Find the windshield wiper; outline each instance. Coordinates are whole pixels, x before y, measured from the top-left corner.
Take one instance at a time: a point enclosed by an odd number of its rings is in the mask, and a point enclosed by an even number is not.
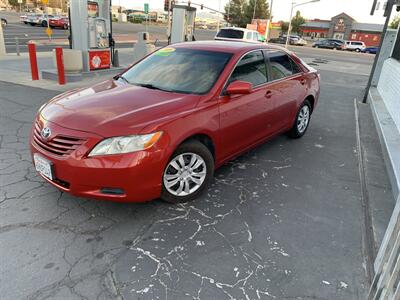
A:
[[[131,83],[122,75],[119,75],[119,74],[115,76],[114,77],[115,80],[121,79],[125,82],[129,84]]]
[[[152,84],[146,83],[134,83],[132,84],[147,88],[151,89],[164,91],[169,92],[171,92],[171,90],[166,89],[156,86]]]

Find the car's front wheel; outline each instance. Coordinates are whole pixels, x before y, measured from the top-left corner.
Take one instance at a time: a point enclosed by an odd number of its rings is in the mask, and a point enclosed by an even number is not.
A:
[[[213,176],[214,168],[214,159],[209,149],[199,141],[193,140],[182,144],[175,152],[165,168],[162,180],[162,188],[161,199],[167,202],[174,203],[181,203],[191,201],[198,197],[207,187]]]
[[[295,121],[292,128],[289,133],[289,135],[293,138],[299,138],[303,136],[308,128],[311,116],[311,105],[309,101],[305,100],[298,110]]]

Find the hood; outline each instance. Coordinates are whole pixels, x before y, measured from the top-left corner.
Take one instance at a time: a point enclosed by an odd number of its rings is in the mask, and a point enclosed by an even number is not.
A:
[[[110,136],[137,134],[147,125],[162,120],[175,117],[191,110],[196,106],[200,96],[184,94],[173,93],[141,87],[119,82],[113,80],[109,80],[87,88],[70,91],[57,96],[41,109],[40,114],[46,120],[66,128],[94,133],[105,137]]]

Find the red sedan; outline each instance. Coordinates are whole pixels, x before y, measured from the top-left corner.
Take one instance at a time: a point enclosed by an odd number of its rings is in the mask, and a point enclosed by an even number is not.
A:
[[[57,28],[68,29],[69,27],[69,18],[67,17],[54,17],[50,19],[49,20],[49,26],[52,28]]]
[[[31,133],[30,143],[33,160],[38,173],[50,183],[62,190],[78,196],[127,202],[139,202],[161,197],[165,201],[176,203],[195,199],[207,188],[215,169],[244,152],[281,133],[287,132],[296,139],[305,134],[319,97],[319,76],[315,70],[305,64],[295,55],[279,47],[237,42],[209,41],[177,44],[161,49],[137,63],[112,79],[87,88],[74,90],[57,96],[40,108]]]

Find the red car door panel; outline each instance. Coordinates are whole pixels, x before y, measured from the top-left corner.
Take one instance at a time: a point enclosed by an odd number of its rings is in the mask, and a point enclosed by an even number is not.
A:
[[[268,135],[270,127],[268,114],[270,113],[273,107],[271,100],[271,95],[267,93],[267,77],[265,61],[264,57],[261,51],[254,51],[245,55],[237,65],[230,78],[228,84],[236,80],[240,80],[249,82],[253,84],[253,90],[250,94],[238,95],[225,95],[220,98],[220,121],[221,141],[224,146],[221,156],[225,158],[235,155],[257,141]]]

